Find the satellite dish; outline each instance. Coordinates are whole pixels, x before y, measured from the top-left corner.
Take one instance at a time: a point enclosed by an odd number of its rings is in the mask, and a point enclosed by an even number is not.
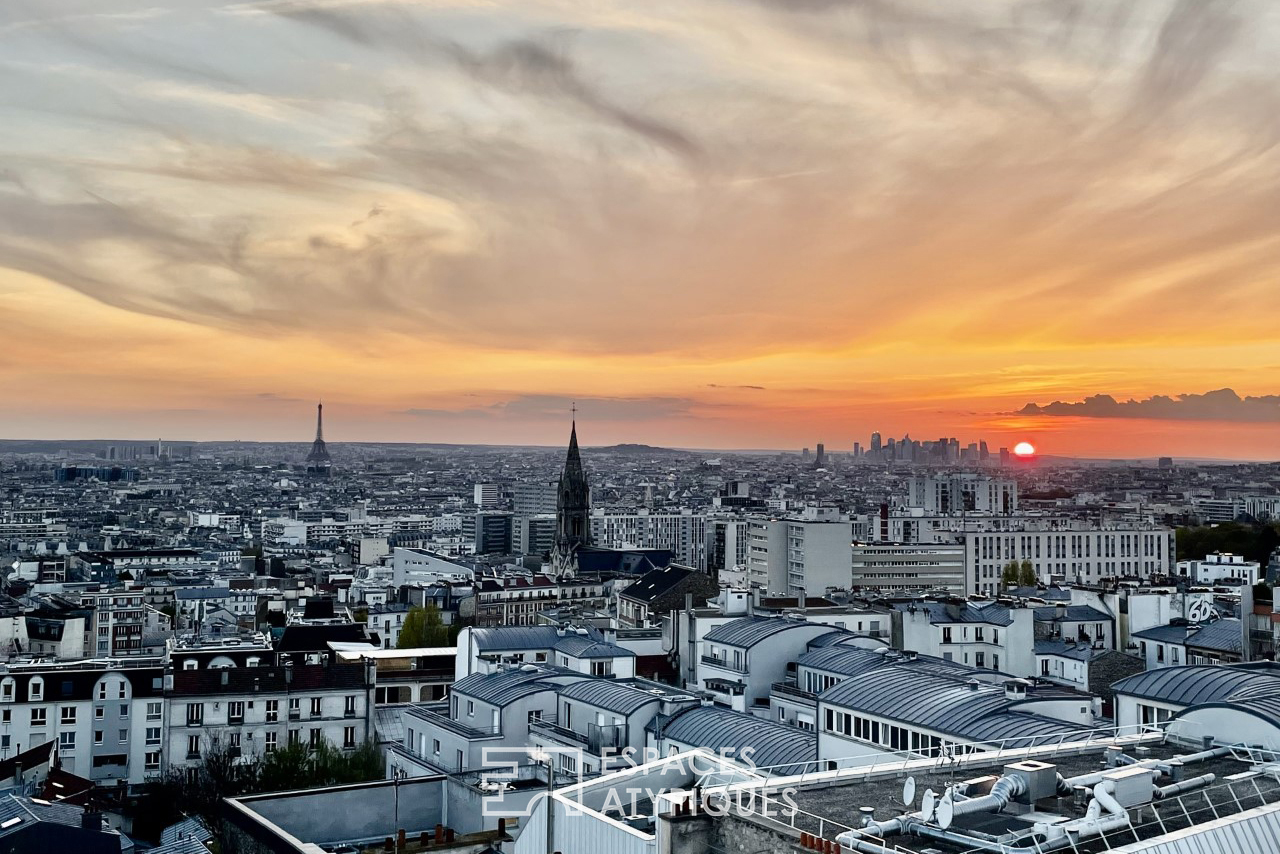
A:
[[[937,796],[931,788],[924,790],[922,798],[920,811],[925,821],[932,821],[934,818],[938,800]]]
[[[904,783],[902,797],[903,804],[910,807],[914,801],[916,793],[916,782],[914,777],[909,776]]]
[[[949,796],[944,798],[938,803],[936,811],[937,822],[940,827],[945,830],[951,826],[954,820],[954,803]]]

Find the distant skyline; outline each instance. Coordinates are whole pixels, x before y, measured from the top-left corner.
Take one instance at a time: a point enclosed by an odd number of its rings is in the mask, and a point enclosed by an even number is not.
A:
[[[1280,459],[1280,121],[1280,5],[1270,0],[1107,0],[1049,3],[1038,0],[654,0],[650,2],[539,0],[33,0],[0,5],[0,437],[311,441],[316,399],[325,399],[326,440],[562,445],[575,399],[586,444],[640,443],[700,449],[850,447],[871,435],[987,440],[993,451],[1028,439],[1049,456]]]

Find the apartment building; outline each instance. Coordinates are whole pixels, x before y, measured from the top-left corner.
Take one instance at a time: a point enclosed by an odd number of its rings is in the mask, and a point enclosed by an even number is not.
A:
[[[146,613],[143,590],[139,589],[122,589],[106,592],[89,592],[80,594],[80,601],[83,606],[94,608],[91,629],[92,645],[91,654],[97,657],[121,657],[141,654],[143,649],[142,638],[146,623]]]
[[[884,543],[853,543],[852,548],[852,587],[865,595],[894,594],[909,592],[943,591],[962,596],[969,588],[965,574],[966,564],[964,546],[957,543],[902,544]]]
[[[1148,578],[1154,575],[1170,575],[1174,572],[1176,552],[1174,530],[1162,528],[1111,528],[1100,530],[1082,526],[1064,524],[1060,527],[967,533],[962,536],[966,551],[966,574],[973,586],[971,592],[993,595],[1001,588],[1003,568],[1012,561],[1030,561],[1040,582],[1047,583],[1057,579],[1088,584],[1112,577]]]
[[[375,737],[373,713],[375,673],[372,663],[299,665],[287,663],[282,666],[228,667],[173,671],[165,680],[170,709],[165,745],[167,768],[196,769],[209,752],[226,749],[234,755],[262,755],[290,743],[317,746],[324,742],[341,749],[353,749]]]
[[[1026,608],[1013,608],[997,603],[971,603],[961,599],[942,602],[922,602],[896,605],[894,613],[894,646],[982,670],[987,669],[1019,676],[1033,676],[1036,671],[1034,610]]]
[[[827,588],[847,589],[852,575],[852,523],[832,508],[807,508],[801,515],[774,519],[750,519],[748,531],[747,583],[777,593],[796,595],[802,591],[819,592]]]
[[[105,787],[139,785],[162,769],[165,710],[163,659],[135,658],[126,665],[119,662],[85,661],[55,664],[37,662],[0,666],[0,759],[10,758],[28,749],[51,741],[55,742],[63,769]]]
[[[635,548],[664,550],[671,553],[675,562],[686,566],[705,570],[708,564],[707,560],[708,520],[706,516],[687,510],[679,512],[661,513],[642,510],[636,513],[617,513],[599,509],[592,512],[590,523],[592,544],[598,547],[617,549]]]

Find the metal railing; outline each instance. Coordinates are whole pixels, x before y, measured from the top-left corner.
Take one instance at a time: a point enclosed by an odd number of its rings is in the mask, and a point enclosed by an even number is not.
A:
[[[997,763],[1010,756],[1025,758],[1031,755],[1046,761],[1061,753],[1072,754],[1091,751],[1113,743],[1134,744],[1166,741],[1165,723],[1101,727],[1065,731],[1054,735],[1013,737],[992,741],[947,743],[932,756],[916,751],[879,749],[837,758],[765,765],[750,764],[744,767],[759,778],[755,785],[775,785],[778,780],[786,778],[788,785],[827,782],[835,778],[854,780],[915,771],[942,771],[953,767]],[[707,787],[734,783],[728,775],[738,776],[736,770],[712,773],[703,784]],[[725,781],[716,781],[716,774],[725,774]]]
[[[784,682],[773,682],[771,688],[771,693],[774,693],[806,701],[811,704],[816,703],[817,694],[800,688],[795,685]]]
[[[419,706],[412,706],[405,712],[412,716],[453,733],[472,739],[500,737],[502,733],[501,727],[478,727],[454,720],[446,713],[442,713]]]
[[[706,655],[702,655],[699,660],[703,664],[738,673],[747,673],[748,671],[746,664],[736,664],[729,661],[729,660]]]

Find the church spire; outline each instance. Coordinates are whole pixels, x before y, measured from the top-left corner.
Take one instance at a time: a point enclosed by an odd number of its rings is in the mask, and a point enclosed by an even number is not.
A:
[[[576,553],[579,548],[590,544],[590,490],[582,464],[576,429],[576,405],[572,409],[573,415],[570,439],[564,465],[558,486],[557,505],[557,527],[556,544],[553,562],[556,573],[573,573],[576,569]]]

